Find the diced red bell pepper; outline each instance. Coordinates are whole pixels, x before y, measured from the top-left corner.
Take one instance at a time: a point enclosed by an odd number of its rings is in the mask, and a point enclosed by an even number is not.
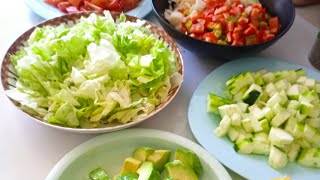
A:
[[[227,25],[227,32],[232,32],[234,29],[234,23],[232,22],[228,22]]]
[[[248,35],[256,34],[256,30],[253,26],[253,25],[250,26],[249,24],[249,27],[243,32],[245,36],[250,36]]]
[[[230,6],[226,5],[221,7],[220,7],[216,9],[214,14],[216,15],[221,14],[230,10],[232,8]]]
[[[267,34],[265,37],[267,41],[268,41],[274,38],[276,36],[273,34]]]
[[[238,19],[237,24],[238,24],[244,28],[246,28],[248,24],[249,20],[248,18],[242,16]]]
[[[190,29],[190,33],[198,34],[202,34],[206,31],[205,30],[204,22],[198,22],[200,23],[192,24],[192,25]]]

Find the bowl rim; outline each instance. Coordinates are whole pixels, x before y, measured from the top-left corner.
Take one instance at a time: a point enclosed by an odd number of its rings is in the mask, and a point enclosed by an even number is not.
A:
[[[154,3],[154,1],[159,1],[157,0],[151,0],[152,2],[152,7],[153,11],[158,18],[158,20],[165,24],[167,26],[176,33],[177,33],[185,38],[189,39],[190,40],[194,40],[197,42],[203,43],[207,45],[211,45],[219,47],[230,47],[238,49],[242,48],[247,47],[263,46],[269,44],[269,43],[279,39],[290,29],[294,22],[296,13],[295,12],[295,7],[292,1],[291,0],[287,0],[291,9],[293,9],[292,14],[293,18],[290,21],[287,27],[281,32],[276,35],[275,38],[265,42],[257,43],[259,44],[248,45],[236,46],[220,44],[215,43],[211,43],[206,41],[191,37],[191,36],[185,34],[178,30],[169,23],[156,9]]]
[[[209,166],[217,177],[222,180],[232,180],[230,175],[225,168],[215,157],[210,154],[202,147],[198,144],[189,139],[173,133],[165,131],[153,129],[137,128],[132,128],[121,131],[110,133],[100,135],[90,139],[82,143],[70,151],[61,158],[54,166],[48,174],[45,179],[48,180],[58,179],[61,174],[63,173],[63,169],[65,169],[75,160],[84,153],[94,148],[119,139],[128,137],[141,138],[143,139],[145,137],[161,140],[173,143],[190,150],[197,154],[198,157]]]
[[[87,17],[93,13],[97,15],[104,15],[103,12],[97,11],[85,11],[87,12],[82,12],[70,14],[65,14],[65,15],[42,21],[38,24],[31,27],[18,36],[12,43],[2,57],[2,61],[0,70],[1,78],[1,84],[3,92],[10,101],[19,111],[23,113],[35,121],[43,125],[57,129],[75,133],[94,134],[100,133],[111,132],[120,130],[134,126],[150,118],[166,107],[174,98],[178,93],[181,87],[183,82],[179,85],[171,89],[168,96],[166,100],[160,104],[151,112],[147,116],[137,120],[124,124],[119,123],[114,126],[91,128],[78,128],[66,127],[48,123],[42,119],[23,110],[19,107],[20,103],[12,99],[6,95],[5,91],[11,88],[6,88],[9,83],[7,82],[8,76],[3,74],[7,71],[5,67],[12,64],[9,58],[10,52],[15,52],[21,47],[23,42],[25,42],[24,35],[28,39],[35,28],[39,27],[48,26],[56,26],[63,23],[80,19],[82,17]],[[161,28],[153,23],[147,20],[133,16],[125,14],[129,22],[128,18],[135,21],[140,20],[145,21],[145,26],[150,26],[154,29],[159,33],[160,32],[163,36],[153,32],[151,33],[158,35],[170,48],[170,49],[176,53],[178,64],[178,72],[184,79],[184,64],[183,57],[179,48],[171,36],[168,35],[166,31]],[[117,12],[109,11],[114,19],[118,18],[121,13]],[[76,16],[76,19],[72,18]],[[164,40],[167,39],[168,41]]]

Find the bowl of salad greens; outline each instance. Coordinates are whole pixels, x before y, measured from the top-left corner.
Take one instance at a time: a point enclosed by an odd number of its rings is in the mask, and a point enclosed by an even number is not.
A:
[[[172,100],[179,90],[183,79],[183,62],[181,54],[176,44],[164,31],[151,23],[138,18],[114,12],[106,11],[102,12],[84,12],[62,16],[44,22],[28,30],[15,41],[7,52],[2,63],[1,72],[2,85],[8,98],[22,111],[38,122],[56,128],[74,132],[89,133],[108,132],[130,127],[143,121],[160,111]]]
[[[100,135],[80,145],[66,155],[55,165],[46,178],[46,180],[61,179],[83,179],[94,180],[99,179],[108,180],[112,179],[117,180],[174,180],[178,179],[185,180],[231,180],[230,176],[221,164],[212,156],[197,144],[185,138],[171,133],[158,130],[146,129],[128,129],[122,131]]]

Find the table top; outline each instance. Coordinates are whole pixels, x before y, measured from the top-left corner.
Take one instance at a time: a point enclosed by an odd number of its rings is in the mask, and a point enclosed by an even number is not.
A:
[[[0,113],[1,117],[0,136],[0,179],[30,179],[37,180],[44,179],[55,164],[68,152],[80,144],[97,135],[79,134],[75,134],[58,130],[44,126],[32,120],[16,109],[1,91],[0,96]],[[195,54],[188,51],[181,47],[181,51],[184,58],[185,70],[184,82],[180,91],[175,98],[167,107],[147,121],[146,121],[135,127],[159,129],[172,132],[190,139],[196,142],[190,130],[187,117],[188,105],[193,93],[197,86],[204,77],[217,67],[224,61],[204,56],[199,57]],[[315,38],[318,29],[297,15],[294,24],[287,34],[271,47],[256,56],[263,56],[274,57],[284,59],[290,62],[312,68],[307,57]],[[16,0],[14,1],[7,1],[5,5],[0,6],[0,20],[1,24],[0,33],[0,55],[2,57],[13,41],[22,33],[34,25],[44,20],[34,13],[24,4],[23,0]],[[151,13],[145,19],[158,23],[154,15]],[[228,170],[232,177],[239,180],[244,179],[230,170]]]

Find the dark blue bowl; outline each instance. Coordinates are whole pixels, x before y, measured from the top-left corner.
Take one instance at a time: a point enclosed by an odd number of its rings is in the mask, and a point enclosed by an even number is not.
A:
[[[237,58],[245,56],[251,56],[267,48],[273,44],[277,41],[289,30],[292,25],[294,21],[295,15],[295,9],[293,4],[291,0],[260,0],[260,3],[265,7],[267,11],[274,15],[278,16],[280,21],[281,26],[280,31],[275,38],[266,42],[253,45],[239,46],[222,45],[211,43],[194,38],[184,34],[171,25],[164,17],[164,12],[169,6],[168,0],[152,0],[153,9],[159,22],[166,32],[176,40],[179,44],[187,49],[192,52],[202,55],[209,55],[213,57],[224,59],[230,59]]]

